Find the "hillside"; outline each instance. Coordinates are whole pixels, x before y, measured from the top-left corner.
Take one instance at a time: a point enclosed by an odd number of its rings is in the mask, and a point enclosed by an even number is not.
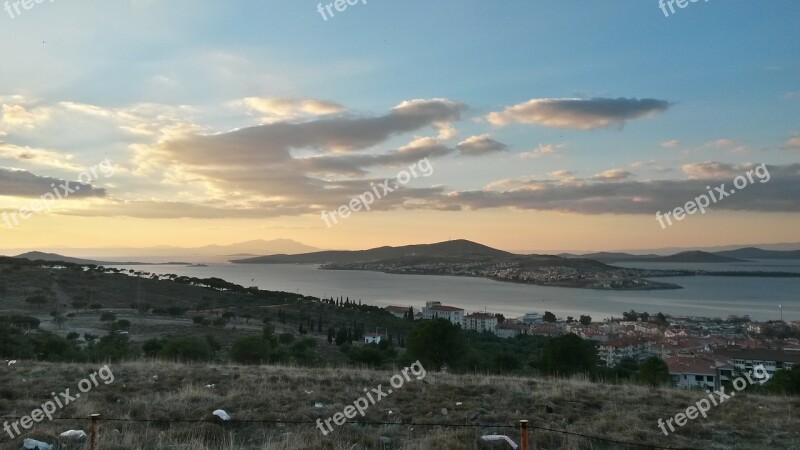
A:
[[[728,257],[746,259],[795,259],[800,260],[800,250],[786,251],[768,250],[752,247],[748,247],[734,250],[714,252],[717,255]]]
[[[316,418],[327,419],[363,395],[363,389],[382,385],[384,393],[394,372],[340,368],[314,369],[273,366],[193,365],[146,361],[109,365],[115,381],[107,386],[103,383],[57,413],[56,417],[85,417],[96,412],[108,419],[156,420],[165,422],[100,422],[100,449],[152,450],[168,448],[174,450],[278,450],[369,449],[440,450],[509,449],[505,446],[484,446],[478,439],[485,434],[508,434],[518,442],[518,431],[513,428],[520,418],[529,420],[532,426],[633,443],[634,446],[537,429],[530,432],[532,449],[644,449],[648,444],[688,448],[785,449],[800,446],[800,430],[796,427],[800,408],[799,398],[763,397],[742,392],[711,411],[706,419],[698,418],[665,437],[656,424],[659,418],[668,419],[705,396],[699,392],[628,385],[597,384],[579,380],[454,374],[427,372],[419,380],[415,377],[367,409],[361,421],[390,423],[386,425],[345,425],[324,437],[315,425]],[[62,364],[22,362],[0,372],[0,402],[5,413],[24,415],[34,405],[29,398],[46,398],[51,391],[64,389],[99,367],[91,364]],[[35,429],[23,435],[53,443],[55,434],[68,429],[87,429],[87,419],[36,423]],[[210,413],[221,408],[233,417],[233,423],[221,424]],[[11,444],[0,444],[0,449],[19,450],[19,439]],[[195,420],[201,423],[168,423],[175,420]],[[461,426],[426,426],[425,424],[452,424]]]
[[[352,251],[326,251],[307,253],[296,255],[275,255],[233,260],[232,263],[253,264],[293,264],[298,263],[307,264],[345,263],[380,261],[405,257],[474,257],[479,256],[500,257],[511,256],[511,253],[466,240],[453,240],[439,243],[401,246],[397,247],[385,246],[366,250]]]
[[[90,260],[87,259],[75,258],[53,253],[37,252],[39,251],[33,251],[14,256],[16,258],[20,258],[34,261],[38,260],[52,262],[66,262],[76,264],[82,264],[87,265],[92,264],[96,265],[105,264],[113,264],[113,263]]]
[[[562,256],[573,258],[585,258],[607,263],[622,262],[674,263],[725,263],[740,262],[744,260],[735,257],[718,253],[712,253],[701,251],[684,251],[672,255],[660,256],[652,254],[644,255],[638,255],[627,253],[620,253],[602,252],[579,255],[569,254],[563,254]]]

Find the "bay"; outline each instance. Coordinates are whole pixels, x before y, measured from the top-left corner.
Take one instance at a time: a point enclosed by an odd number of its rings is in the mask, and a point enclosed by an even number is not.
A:
[[[588,314],[595,320],[620,316],[623,311],[633,310],[674,315],[724,318],[731,314],[748,315],[755,320],[777,320],[781,317],[778,305],[782,305],[783,320],[800,320],[800,278],[720,277],[670,277],[657,280],[680,284],[685,289],[645,291],[614,291],[548,287],[495,281],[486,279],[448,276],[402,275],[365,271],[342,271],[320,270],[317,265],[292,265],[210,264],[206,267],[191,267],[180,265],[133,265],[124,268],[161,274],[175,274],[201,278],[216,277],[245,286],[256,286],[262,289],[292,292],[318,297],[340,296],[379,306],[398,305],[419,308],[427,301],[436,301],[463,308],[468,312],[486,310],[514,317],[530,312],[550,311],[560,317]],[[770,261],[763,270],[800,271],[800,261]],[[720,267],[701,266],[706,270],[727,270]],[[753,270],[738,267],[729,270]],[[638,268],[643,264],[625,265]]]

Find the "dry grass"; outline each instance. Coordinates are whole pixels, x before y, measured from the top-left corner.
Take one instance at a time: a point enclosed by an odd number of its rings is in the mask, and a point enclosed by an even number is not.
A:
[[[742,393],[712,410],[707,419],[698,418],[666,438],[655,425],[658,418],[670,418],[704,396],[699,392],[644,388],[639,386],[594,384],[578,378],[573,380],[428,373],[424,381],[413,380],[369,409],[364,420],[393,423],[381,426],[347,425],[324,437],[313,424],[287,424],[215,423],[210,412],[221,407],[237,420],[310,421],[334,415],[362,394],[362,389],[386,385],[393,372],[338,368],[322,369],[271,366],[189,365],[146,361],[110,365],[116,380],[108,386],[103,384],[56,414],[60,417],[84,417],[97,412],[108,418],[164,420],[185,419],[202,421],[194,423],[102,422],[100,449],[190,449],[195,450],[274,449],[347,450],[392,448],[413,450],[505,448],[481,446],[479,435],[490,433],[517,435],[514,429],[494,429],[480,424],[512,424],[525,417],[532,425],[639,443],[642,449],[649,443],[664,446],[706,448],[800,448],[800,398],[761,397]],[[0,411],[6,415],[24,416],[48,399],[51,391],[76,390],[77,382],[99,367],[89,364],[22,363],[0,369]],[[537,449],[608,449],[633,447],[537,430],[531,433]],[[67,429],[87,429],[89,420],[42,422],[27,436],[53,443],[53,436]],[[477,424],[467,428],[411,426],[410,422]],[[2,449],[19,449],[21,439],[0,445]],[[313,406],[318,401],[326,406],[318,411]]]

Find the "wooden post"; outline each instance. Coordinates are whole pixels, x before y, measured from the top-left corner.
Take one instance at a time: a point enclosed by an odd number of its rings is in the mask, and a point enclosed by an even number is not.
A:
[[[528,431],[528,420],[520,420],[520,450],[529,450]]]
[[[91,420],[91,427],[90,446],[90,450],[98,450],[98,442],[99,426],[99,422],[100,414],[93,414],[90,416]]]

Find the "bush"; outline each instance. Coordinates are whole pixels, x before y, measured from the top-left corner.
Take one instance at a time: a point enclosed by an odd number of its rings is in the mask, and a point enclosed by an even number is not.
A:
[[[291,344],[294,340],[294,335],[293,335],[289,333],[281,333],[278,338],[279,342],[282,344],[287,345]]]
[[[192,336],[175,338],[171,339],[165,343],[159,354],[163,358],[180,361],[208,361],[212,359],[213,355],[213,351],[206,339]]]
[[[249,336],[237,339],[232,346],[230,354],[233,361],[243,364],[261,364],[269,362],[272,354],[272,349],[268,341],[259,336]]]
[[[29,297],[25,299],[25,302],[32,304],[45,304],[49,302],[49,298],[46,296],[41,294],[37,294],[35,295],[29,296]]]
[[[111,322],[116,321],[116,316],[114,313],[108,312],[103,312],[100,317],[100,321],[107,322]]]

